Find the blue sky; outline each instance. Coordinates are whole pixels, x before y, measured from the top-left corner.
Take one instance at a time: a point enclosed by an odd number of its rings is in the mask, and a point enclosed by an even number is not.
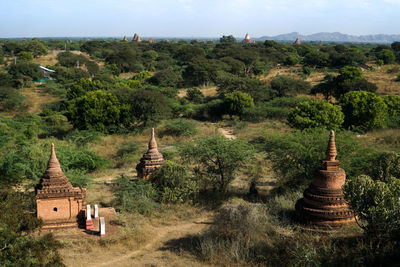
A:
[[[296,31],[302,34],[310,34],[318,32],[339,32],[358,35],[382,33],[393,34],[400,34],[400,0],[265,0],[67,0],[0,0],[0,37],[43,37],[66,36],[121,36],[126,35],[130,37],[136,32],[141,36],[164,37],[218,37],[231,34],[240,37],[247,32],[252,36],[257,37],[268,35],[274,35]]]

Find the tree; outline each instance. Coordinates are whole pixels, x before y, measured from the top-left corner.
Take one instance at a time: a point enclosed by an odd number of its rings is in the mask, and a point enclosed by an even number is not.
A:
[[[328,54],[318,51],[314,50],[306,54],[303,60],[303,64],[314,67],[324,67],[328,65],[329,59],[329,58]]]
[[[158,72],[149,79],[149,82],[155,85],[161,86],[164,87],[178,87],[179,85],[182,81],[182,76],[179,72],[175,71],[171,68],[167,68],[169,69],[162,70]]]
[[[155,186],[158,190],[160,195],[160,201],[166,203],[182,203],[192,199],[198,191],[198,187],[197,182],[189,177],[186,167],[177,163],[168,160],[164,162],[163,166],[153,173],[151,177],[151,181]]]
[[[76,99],[70,103],[70,109],[71,117],[74,127],[83,130],[94,130],[102,132],[107,132],[110,127],[113,126],[118,125],[120,116],[120,104],[117,98],[110,93],[108,93],[100,90],[88,92],[84,95]]]
[[[384,101],[388,108],[387,117],[387,126],[395,128],[396,127],[400,127],[400,96],[396,95],[392,95],[384,97]]]
[[[204,94],[197,88],[189,88],[186,93],[186,98],[190,101],[197,104],[203,103],[204,99]]]
[[[48,54],[47,53],[47,48],[45,44],[40,39],[34,38],[26,43],[23,50],[25,51],[32,52],[34,58],[36,58],[39,56]]]
[[[132,125],[141,126],[145,127],[150,125],[154,125],[158,123],[163,119],[169,117],[171,110],[167,102],[162,95],[158,92],[142,89],[134,91],[130,90],[125,90],[118,93],[117,96],[122,104],[125,104],[125,112],[122,113],[124,124],[128,127]]]
[[[340,99],[345,93],[353,91],[359,91],[376,92],[377,88],[375,84],[368,82],[364,77],[362,71],[359,67],[349,66],[345,66],[339,70],[339,75],[335,78],[333,83],[334,89],[333,88],[335,98]]]
[[[271,88],[276,91],[278,97],[292,96],[296,96],[299,93],[309,93],[311,89],[311,87],[310,83],[302,80],[297,80],[287,76],[277,76],[271,80]]]
[[[17,85],[22,86],[26,84],[28,82],[38,80],[42,77],[42,75],[39,70],[39,66],[38,64],[30,63],[20,63],[16,64],[10,66],[9,72],[13,77],[17,84]]]
[[[400,241],[400,180],[393,177],[388,178],[386,182],[378,180],[373,180],[370,176],[362,175],[356,178],[348,180],[344,187],[344,193],[345,197],[355,212],[357,224],[361,227],[372,245],[373,252],[378,255],[383,252],[389,247],[395,243]]]
[[[25,96],[24,95],[20,93],[20,91],[14,88],[8,87],[0,87],[0,111],[14,111],[24,107],[23,102],[25,100]]]
[[[207,185],[212,185],[213,189],[223,192],[227,191],[229,185],[233,180],[237,171],[246,164],[247,160],[252,156],[253,152],[252,148],[246,141],[239,139],[229,139],[222,136],[217,136],[213,137],[205,137],[196,139],[194,143],[192,142],[184,144],[180,149],[181,157],[187,162],[195,163],[194,171],[197,176],[203,179],[203,182]]]
[[[385,64],[390,64],[394,63],[395,59],[396,59],[395,55],[393,51],[388,49],[384,49],[377,53],[377,58],[378,60],[382,60],[384,63]]]
[[[291,111],[288,116],[288,121],[291,126],[299,129],[312,128],[316,128],[321,127],[329,129],[336,129],[340,127],[344,120],[344,116],[341,111],[341,107],[337,105],[335,106],[326,101],[320,100],[315,99],[300,103],[293,109]]]
[[[236,38],[233,37],[233,35],[229,35],[229,36],[224,35],[220,38],[219,42],[220,40],[220,43],[229,43],[233,44],[237,42]]]
[[[32,198],[24,194],[15,192],[8,188],[0,190],[0,249],[0,261],[2,266],[65,266],[60,255],[57,250],[61,245],[55,240],[51,234],[47,234],[43,236],[34,236],[30,234],[40,227],[41,223],[38,219],[30,214],[33,204]]]
[[[245,109],[254,107],[254,102],[251,96],[243,92],[239,91],[235,91],[235,92],[225,94],[224,97],[224,104],[226,109],[227,115],[228,113],[231,117],[234,115],[238,115],[240,119]]]
[[[367,131],[372,129],[381,128],[385,127],[385,119],[387,111],[387,107],[382,98],[377,96],[373,93],[362,91],[354,91],[346,93],[341,99],[340,103],[343,112],[345,116],[344,123],[344,127],[349,128],[353,128],[360,131]]]
[[[32,52],[21,51],[18,56],[19,56],[19,59],[25,61],[29,61],[33,60],[33,56]]]

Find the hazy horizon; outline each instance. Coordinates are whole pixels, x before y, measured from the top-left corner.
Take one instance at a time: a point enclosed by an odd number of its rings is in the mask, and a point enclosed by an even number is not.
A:
[[[0,38],[57,37],[109,37],[132,36],[136,31],[141,37],[209,38],[216,38],[225,35],[232,35],[236,37],[243,37],[247,31],[251,37],[271,36],[295,32],[306,35],[322,32],[338,32],[351,35],[392,34],[400,34],[400,30],[397,26],[400,22],[400,0],[354,0],[350,1],[340,0],[306,0],[302,1],[288,0],[275,1],[269,0],[235,0],[231,1],[219,0],[205,0],[201,1],[191,0],[167,0],[163,1],[123,0],[110,1],[100,0],[89,0],[82,2],[75,0],[66,1],[62,0],[2,0],[0,4]]]

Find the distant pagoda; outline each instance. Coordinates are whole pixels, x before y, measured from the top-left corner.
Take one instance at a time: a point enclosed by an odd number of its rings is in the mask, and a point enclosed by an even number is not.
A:
[[[330,137],[326,153],[326,159],[321,161],[322,165],[320,169],[315,172],[313,180],[311,184],[304,192],[304,197],[298,200],[295,207],[298,218],[304,223],[319,226],[337,227],[355,220],[353,212],[346,202],[343,195],[342,187],[345,183],[346,175],[344,170],[340,168],[340,162],[336,158],[337,154],[335,142],[335,136],[333,131],[331,131]]]
[[[320,40],[319,45],[320,46],[322,46],[323,45],[322,40]]]
[[[127,37],[125,35],[123,38],[123,41],[127,41]]]
[[[161,167],[164,162],[164,159],[162,155],[158,150],[157,142],[156,141],[155,137],[154,128],[152,128],[151,137],[148,144],[148,149],[147,151],[140,160],[140,162],[136,167],[138,177],[146,179],[149,179],[151,175],[154,171],[160,167]]]
[[[71,227],[78,226],[78,215],[84,212],[86,201],[86,189],[82,189],[78,187],[73,187],[61,169],[60,164],[56,156],[54,144],[51,145],[51,153],[46,170],[36,188],[37,217],[43,219],[43,228],[50,228]]]
[[[251,39],[248,33],[246,33],[245,38],[243,41],[245,43],[255,43],[255,41]]]
[[[138,43],[142,42],[142,41],[139,35],[135,33],[133,38],[132,41],[133,42]]]
[[[296,45],[301,45],[301,42],[299,38],[296,38],[295,42],[293,43]]]

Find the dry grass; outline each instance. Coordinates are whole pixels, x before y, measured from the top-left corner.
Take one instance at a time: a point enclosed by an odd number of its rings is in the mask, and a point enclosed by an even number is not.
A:
[[[26,96],[26,98],[25,102],[27,106],[27,112],[31,114],[35,114],[38,113],[42,111],[42,105],[48,103],[58,101],[59,99],[45,92],[44,93],[44,89],[34,85],[33,87],[23,88],[21,92]]]
[[[373,83],[377,85],[378,89],[378,93],[385,95],[400,95],[400,82],[395,81],[396,78],[399,73],[388,73],[388,70],[393,68],[397,65],[385,65],[377,69],[376,69],[372,71],[364,71],[364,75],[368,81]]]
[[[280,75],[287,76],[298,79],[302,79],[302,77],[297,73],[300,73],[302,71],[302,67],[301,65],[297,65],[295,66],[283,66],[279,68],[277,68],[271,69],[267,75],[260,77],[260,80],[264,81],[268,83],[275,77]]]
[[[217,94],[217,88],[216,86],[212,86],[210,87],[200,87],[199,89],[203,94],[203,95],[207,97],[208,96],[216,96]],[[178,96],[181,98],[186,97],[187,91],[189,89],[182,89],[178,92]]]

